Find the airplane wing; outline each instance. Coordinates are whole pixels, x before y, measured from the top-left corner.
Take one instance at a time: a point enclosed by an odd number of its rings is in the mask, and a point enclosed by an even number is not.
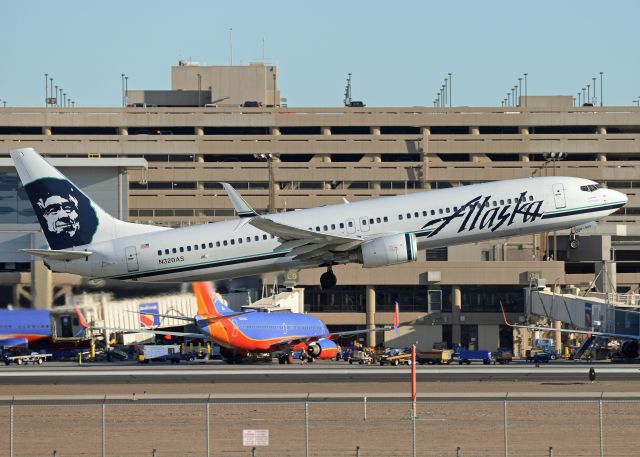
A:
[[[277,222],[265,217],[257,216],[249,219],[249,224],[261,230],[277,237],[281,244],[275,251],[291,251],[291,253],[296,259],[307,260],[324,257],[329,252],[346,252],[362,244],[364,240],[358,236],[336,235],[312,231]]]
[[[536,331],[546,331],[570,334],[580,334],[599,337],[617,339],[640,340],[640,335],[634,335],[615,333],[586,330],[562,329],[557,329],[549,327],[531,325],[513,324],[508,322],[503,305],[500,303],[502,311],[503,319],[506,325],[513,328],[518,328]]]
[[[61,250],[41,249],[20,249],[19,251],[35,256],[42,257],[46,259],[57,260],[74,260],[79,259],[86,258],[92,254],[92,252],[88,251]]]

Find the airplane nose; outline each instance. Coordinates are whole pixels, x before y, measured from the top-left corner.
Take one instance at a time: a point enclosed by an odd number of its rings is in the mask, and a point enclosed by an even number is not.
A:
[[[621,192],[613,190],[609,191],[613,194],[611,195],[612,201],[624,202],[625,205],[628,201],[628,196],[625,194]]]

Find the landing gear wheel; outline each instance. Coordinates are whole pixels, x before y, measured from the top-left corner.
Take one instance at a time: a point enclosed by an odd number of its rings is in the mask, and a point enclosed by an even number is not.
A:
[[[337,279],[335,275],[331,269],[329,268],[326,272],[321,275],[320,279],[321,289],[324,290],[328,290],[336,286],[337,282]]]

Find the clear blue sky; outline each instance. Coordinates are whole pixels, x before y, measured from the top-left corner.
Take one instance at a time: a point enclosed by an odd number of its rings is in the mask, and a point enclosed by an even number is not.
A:
[[[129,75],[129,89],[170,89],[170,67],[183,57],[211,65],[229,64],[229,28],[233,29],[234,64],[262,58],[262,44],[265,40],[265,56],[279,64],[281,92],[291,106],[341,106],[347,72],[353,73],[353,98],[365,101],[368,106],[431,106],[448,71],[453,73],[453,105],[497,106],[522,73],[528,72],[529,95],[574,95],[602,70],[604,74],[604,100],[607,105],[630,105],[640,94],[640,1],[542,0],[531,2],[495,1],[367,1],[325,0],[321,2],[293,1],[195,1],[181,2],[160,0],[110,1],[64,0],[59,2],[6,0],[2,3],[0,33],[0,98],[12,106],[43,106],[45,73],[49,73],[79,106],[120,106],[121,72]]]

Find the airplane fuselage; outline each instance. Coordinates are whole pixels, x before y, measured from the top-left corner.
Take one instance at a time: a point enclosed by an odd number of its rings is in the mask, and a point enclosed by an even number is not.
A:
[[[392,234],[413,234],[418,250],[566,228],[597,220],[612,213],[625,204],[627,200],[624,194],[597,186],[592,180],[567,177],[542,177],[501,181],[395,196],[266,215],[265,217],[282,224],[320,233],[358,237],[368,240]],[[326,265],[327,259],[297,260],[286,250],[279,250],[280,243],[276,237],[249,224],[242,224],[237,219],[216,223],[145,233],[82,246],[74,249],[93,252],[89,258],[69,261],[46,260],[53,270],[74,273],[92,277],[128,280],[178,282],[223,279],[269,272]],[[346,263],[353,260],[336,253],[333,263]]]

